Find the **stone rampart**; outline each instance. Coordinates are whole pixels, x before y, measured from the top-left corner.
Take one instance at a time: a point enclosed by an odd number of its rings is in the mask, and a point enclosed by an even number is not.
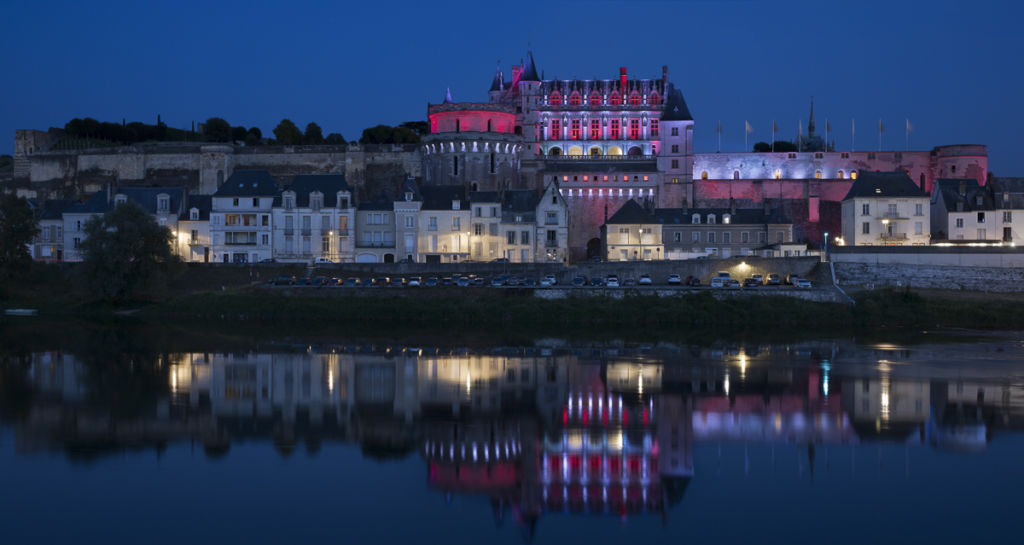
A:
[[[839,248],[830,255],[835,269],[837,283],[842,286],[871,287],[903,287],[998,292],[1024,292],[1024,250],[1015,248],[948,248],[944,247],[902,248],[857,248]]]

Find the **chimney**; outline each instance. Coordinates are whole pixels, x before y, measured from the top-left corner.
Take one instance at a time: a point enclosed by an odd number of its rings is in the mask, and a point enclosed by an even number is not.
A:
[[[736,213],[736,206],[734,198],[730,198],[730,215],[735,215]]]
[[[624,95],[626,91],[627,81],[627,67],[620,67],[620,90]]]
[[[663,86],[667,85],[668,71],[668,67],[667,65],[663,65],[662,70],[662,78]]]
[[[959,193],[961,197],[965,197],[966,195],[966,181],[962,179],[959,183]]]

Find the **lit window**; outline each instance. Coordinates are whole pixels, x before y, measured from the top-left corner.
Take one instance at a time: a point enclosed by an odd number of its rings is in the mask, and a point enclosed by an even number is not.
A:
[[[775,172],[775,176],[774,174],[775,179],[781,179],[782,175],[781,169],[776,169]]]
[[[562,103],[561,95],[557,92],[550,94],[549,101],[549,105],[554,106],[560,106]]]
[[[561,121],[558,119],[551,119],[551,138],[557,140],[561,138]]]
[[[837,178],[839,179],[843,179],[844,177],[844,172],[843,170],[839,170],[837,173]]]
[[[601,138],[601,131],[600,120],[596,119],[592,119],[590,126],[590,139],[596,140]]]
[[[622,99],[621,95],[617,92],[613,92],[609,98],[609,104],[614,105],[622,105]]]
[[[629,98],[629,105],[634,106],[641,105],[642,100],[640,94],[634,91]]]
[[[572,119],[570,127],[570,138],[574,140],[580,139],[581,125],[581,121],[578,119]]]
[[[659,133],[660,121],[657,119],[652,119],[650,122],[650,135],[653,137],[658,137]]]
[[[701,179],[703,179],[705,180],[709,178],[709,175],[707,171],[706,170],[701,172]]]
[[[590,94],[589,101],[590,105],[595,106],[600,105],[601,103],[601,96],[596,91]]]
[[[820,170],[816,170],[815,174],[815,178],[817,179],[821,179],[822,177],[822,171]]]
[[[580,94],[577,92],[573,92],[570,96],[569,102],[570,106],[580,106],[582,101]]]
[[[610,125],[610,139],[617,140],[621,138],[620,120],[616,119],[612,119]]]
[[[660,105],[661,103],[661,99],[660,95],[656,92],[652,92],[649,96],[648,101],[649,104],[654,105]]]
[[[850,174],[850,178],[856,180],[858,175],[857,171],[851,171]]]

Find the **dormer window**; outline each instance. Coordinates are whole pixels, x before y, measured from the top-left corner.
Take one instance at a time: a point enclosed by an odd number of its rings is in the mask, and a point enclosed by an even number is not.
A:
[[[724,224],[730,224],[731,218],[732,217],[728,214],[724,214],[726,215],[723,215],[722,222]]]
[[[980,195],[979,194],[976,198],[976,206],[981,207],[983,204],[983,197]]]
[[[716,218],[714,214],[709,214],[707,217],[707,223],[710,224],[715,224],[716,222]]]
[[[462,203],[458,200],[453,200],[451,209],[454,210],[460,210],[461,204]]]
[[[199,219],[199,212],[198,208],[192,207],[194,208],[191,208],[189,213],[189,217],[191,221],[198,221]]]
[[[693,214],[691,218],[691,224],[695,225],[700,224],[700,214]]]
[[[127,200],[127,199],[126,195],[121,194],[117,194],[119,195],[116,195],[114,200],[116,205],[124,204]]]
[[[406,193],[405,191],[405,199],[408,203],[408,201],[412,201],[413,197],[413,193],[411,191],[407,191]]]
[[[285,209],[290,210],[295,207],[295,193],[290,191],[283,194],[283,203]]]
[[[157,200],[158,212],[165,213],[169,212],[170,199],[168,195],[164,194],[159,194]]]
[[[338,204],[338,208],[344,209],[349,208],[349,195],[346,193],[338,193],[337,200]]]
[[[310,207],[314,210],[320,210],[323,206],[323,194],[318,192],[314,192],[310,194],[309,198],[310,200]]]

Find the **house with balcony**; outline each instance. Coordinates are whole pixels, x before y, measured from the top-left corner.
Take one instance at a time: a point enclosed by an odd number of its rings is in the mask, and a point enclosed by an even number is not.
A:
[[[356,234],[354,247],[355,262],[362,263],[391,263],[396,261],[396,242],[395,213],[396,201],[382,193],[378,198],[369,200],[360,201],[355,211],[355,224]],[[403,210],[414,209],[418,211],[419,201],[415,201],[416,195],[408,195],[404,191],[402,199],[408,197],[410,201],[404,201]],[[403,216],[409,212],[403,212]]]
[[[185,262],[202,263],[211,263],[210,215],[213,198],[209,195],[189,195],[183,217],[178,221],[178,236],[175,243],[178,247],[177,252]]]
[[[280,197],[280,187],[267,170],[236,170],[212,197],[210,225],[212,260],[216,262],[241,264],[273,259],[272,221],[274,200]]]
[[[470,211],[470,260],[478,262],[487,262],[504,257],[500,229],[502,218],[500,193],[495,191],[475,191],[469,193]]]
[[[34,260],[48,262],[57,262],[64,261],[63,213],[75,205],[77,201],[70,199],[48,199],[34,206],[38,222],[39,233],[33,238],[31,253]]]
[[[658,220],[653,211],[644,208],[635,199],[629,199],[601,227],[601,234],[603,253],[607,261],[644,261],[664,259],[665,251],[662,236],[662,224]]]
[[[863,171],[856,179],[841,204],[842,224],[842,244],[847,245],[928,245],[931,237],[930,196],[916,185],[905,172],[875,172]]]
[[[286,187],[274,201],[272,225],[274,256],[276,260],[283,262],[301,262],[308,263],[320,258],[338,262],[354,262],[355,248],[353,228],[355,223],[355,209],[350,188],[342,174],[297,175],[290,186]]]
[[[92,195],[85,201],[72,206],[63,211],[64,261],[81,261],[83,257],[80,251],[80,244],[86,239],[85,228],[88,221],[94,217],[101,216],[116,206],[131,200],[153,215],[158,224],[169,229],[174,240],[179,239],[178,222],[183,213],[184,203],[187,196],[185,190],[180,187],[123,187],[111,186]],[[172,244],[172,251],[178,252],[179,248],[177,244]]]
[[[471,210],[464,185],[446,185],[444,186],[431,186],[420,188],[422,203],[419,214],[418,262],[437,263],[454,263],[470,260],[470,228]],[[399,214],[399,206],[396,202],[396,218]]]
[[[557,182],[550,182],[537,200],[535,215],[536,221],[534,239],[536,243],[533,260],[535,262],[561,263],[566,264],[568,260],[569,226],[568,207]]]

